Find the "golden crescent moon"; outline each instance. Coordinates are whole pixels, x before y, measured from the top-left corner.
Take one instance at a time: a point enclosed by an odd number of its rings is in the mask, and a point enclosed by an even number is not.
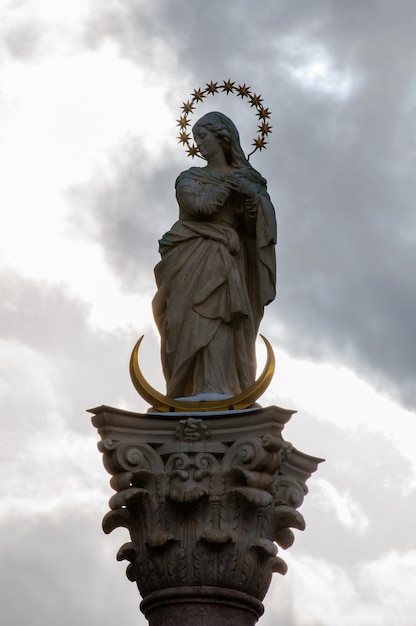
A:
[[[185,412],[194,411],[198,412],[211,411],[215,411],[238,410],[245,409],[252,405],[268,387],[274,374],[275,368],[275,359],[273,350],[269,341],[261,334],[267,350],[267,356],[266,363],[261,374],[257,380],[245,390],[238,394],[232,397],[206,401],[190,401],[174,399],[164,395],[159,392],[146,381],[140,369],[138,359],[139,348],[144,336],[143,334],[134,346],[130,360],[130,374],[132,382],[137,391],[143,399],[150,403],[152,407],[158,411],[165,412]]]

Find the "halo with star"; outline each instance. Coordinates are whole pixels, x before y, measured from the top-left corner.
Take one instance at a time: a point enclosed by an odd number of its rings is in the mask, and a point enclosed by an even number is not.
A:
[[[187,155],[192,157],[199,156],[198,149],[195,143],[191,141],[191,134],[188,128],[191,124],[189,118],[194,112],[196,105],[210,95],[214,95],[221,92],[228,94],[232,93],[242,98],[242,100],[247,99],[251,107],[255,107],[258,120],[258,135],[253,141],[254,150],[247,155],[247,160],[255,152],[266,148],[267,143],[266,138],[272,131],[272,127],[269,122],[271,114],[268,108],[264,107],[262,97],[252,92],[249,86],[245,84],[237,86],[231,79],[223,80],[222,84],[215,82],[206,83],[205,89],[198,88],[193,91],[190,98],[187,102],[183,102],[181,109],[181,114],[177,122],[179,129],[178,142],[183,144],[187,149]]]

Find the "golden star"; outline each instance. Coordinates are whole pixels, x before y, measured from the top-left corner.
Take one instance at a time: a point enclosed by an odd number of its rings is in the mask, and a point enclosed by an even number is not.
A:
[[[196,101],[203,101],[204,97],[204,91],[203,91],[199,88],[197,89],[195,89],[192,94],[193,96],[193,100]]]
[[[245,82],[243,85],[239,85],[237,91],[238,91],[238,95],[242,97],[242,98],[247,97],[249,97],[250,93],[250,87],[246,86]]]
[[[192,145],[188,147],[187,154],[187,155],[192,157],[193,158],[198,155],[198,149],[196,145],[194,144],[192,144]]]
[[[268,118],[270,118],[271,112],[270,114],[269,109],[262,106],[257,114],[257,116],[261,119],[265,120]]]
[[[255,139],[252,145],[253,145],[256,147],[256,151],[258,148],[259,150],[264,149],[267,143],[264,139],[263,137],[257,137],[256,141]]]
[[[236,84],[229,79],[228,80],[228,81],[223,80],[222,91],[225,91],[227,94],[234,91],[234,85]]]
[[[263,100],[260,95],[254,94],[250,96],[251,107],[255,106],[256,107],[260,106],[260,105]]]
[[[187,101],[189,102],[183,103],[183,105],[181,108],[183,113],[187,114],[192,113],[195,107],[191,101]]]
[[[178,139],[178,143],[187,144],[189,144],[188,143],[190,139],[190,133],[188,133],[184,130],[182,130],[177,138]]]
[[[213,95],[216,93],[218,93],[218,83],[216,82],[210,81],[210,83],[206,83],[206,92],[209,93]]]
[[[187,115],[184,115],[180,117],[181,118],[175,121],[177,121],[177,125],[180,126],[181,129],[185,128],[190,125],[190,123],[186,116]]]
[[[270,126],[270,124],[264,121],[261,125],[258,126],[259,133],[260,132],[266,135],[272,132],[272,126]]]

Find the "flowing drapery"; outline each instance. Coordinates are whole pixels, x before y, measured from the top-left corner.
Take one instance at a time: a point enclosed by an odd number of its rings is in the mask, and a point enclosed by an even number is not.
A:
[[[256,370],[255,340],[264,307],[275,298],[275,257],[276,227],[274,210],[267,193],[264,179],[251,166],[237,170],[252,187],[254,196],[249,200],[227,190],[224,179],[201,168],[191,168],[179,176],[176,183],[176,192],[179,205],[179,219],[160,241],[161,262],[154,268],[158,290],[153,301],[154,316],[161,336],[162,365],[167,385],[167,394],[172,397],[192,396],[204,393],[237,394],[254,382]]]

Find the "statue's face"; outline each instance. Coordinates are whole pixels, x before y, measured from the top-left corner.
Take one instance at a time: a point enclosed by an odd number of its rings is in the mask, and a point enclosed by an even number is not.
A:
[[[201,155],[208,161],[220,151],[222,151],[221,145],[216,136],[211,131],[204,127],[202,126],[196,128],[194,132],[194,138],[197,146]]]

